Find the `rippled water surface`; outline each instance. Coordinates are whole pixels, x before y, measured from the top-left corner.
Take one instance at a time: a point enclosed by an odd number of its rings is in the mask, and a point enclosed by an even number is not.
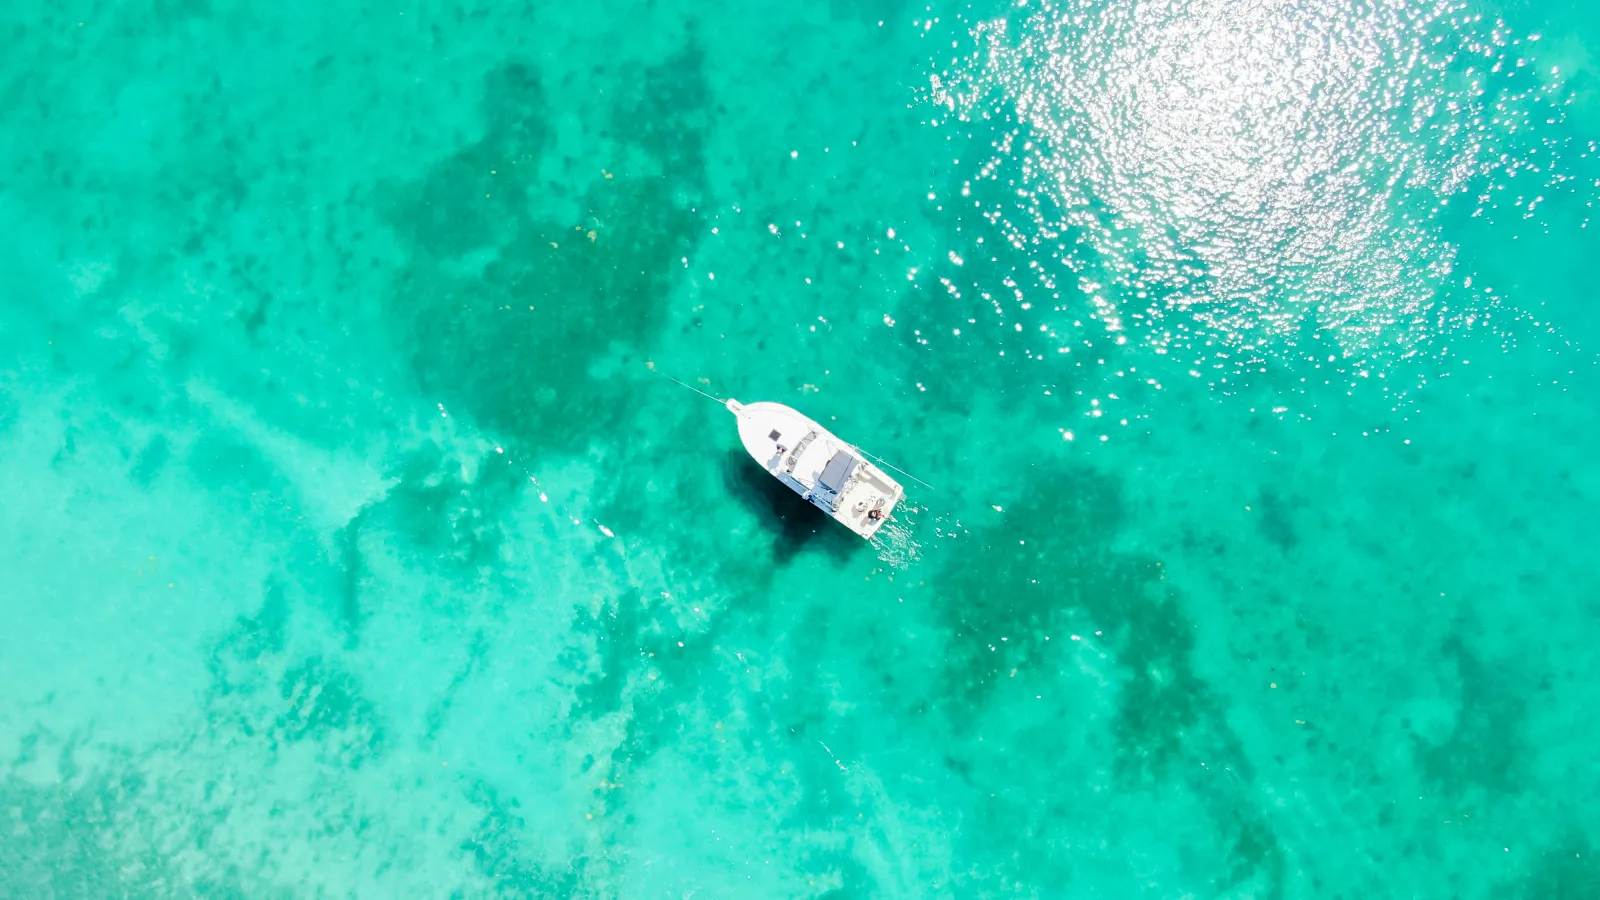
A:
[[[0,622],[0,897],[1600,897],[1600,783],[1592,711],[1600,695],[1600,603],[1593,522],[1600,511],[1600,316],[1591,269],[1600,178],[1600,26],[1579,3],[1125,0],[950,4],[233,4],[222,0],[20,3],[0,9],[0,264]],[[889,540],[870,545],[816,515],[742,454],[728,413],[661,376],[725,397],[790,403],[916,476]]]

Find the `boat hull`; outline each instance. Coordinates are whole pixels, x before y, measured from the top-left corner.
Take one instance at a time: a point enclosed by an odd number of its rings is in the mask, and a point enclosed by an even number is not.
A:
[[[744,404],[729,399],[726,407],[737,416],[740,440],[751,457],[772,475],[813,505],[863,538],[871,538],[889,518],[904,495],[903,487],[865,457],[859,449],[843,441],[814,420],[782,404],[767,402]]]

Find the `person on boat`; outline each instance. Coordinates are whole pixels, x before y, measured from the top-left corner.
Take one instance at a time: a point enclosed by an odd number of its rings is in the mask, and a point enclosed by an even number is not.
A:
[[[874,508],[867,513],[868,520],[873,521],[877,521],[883,519],[884,515],[883,511],[878,508]]]

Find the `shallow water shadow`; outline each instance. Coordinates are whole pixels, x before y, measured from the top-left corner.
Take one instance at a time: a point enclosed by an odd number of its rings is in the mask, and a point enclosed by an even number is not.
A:
[[[767,523],[766,527],[775,532],[773,556],[781,564],[786,564],[807,547],[814,547],[830,556],[835,562],[843,563],[868,545],[763,470],[744,453],[731,449],[725,454],[722,467],[725,485],[732,496],[749,512]]]
[[[1225,712],[1196,666],[1196,627],[1182,594],[1168,582],[1161,559],[1117,546],[1129,514],[1121,479],[1082,464],[1055,463],[1033,467],[1026,482],[1008,490],[1002,516],[958,539],[964,543],[929,580],[931,612],[946,636],[935,687],[926,702],[960,739],[938,768],[991,796],[967,851],[980,858],[1027,859],[1027,866],[1006,871],[1020,883],[1062,881],[1074,876],[1072,861],[1062,851],[1062,811],[1079,801],[1079,785],[1068,778],[1028,782],[998,750],[977,742],[1017,713],[1017,694],[1033,694],[1040,721],[1071,719],[1069,706],[1049,707],[1055,691],[1018,689],[1012,685],[1068,685],[1077,660],[1060,652],[1062,633],[1092,622],[1094,644],[1117,680],[1114,712],[1100,720],[1104,767],[1117,789],[1134,793],[1181,785],[1209,815],[1219,837],[1220,854],[1209,877],[1218,894],[1283,897],[1286,866],[1281,840],[1252,796],[1253,774]],[[1025,733],[1032,754],[1062,757],[1075,751],[1069,729],[1046,726]],[[1216,766],[1223,759],[1234,776],[1225,782],[1213,780],[1203,763]],[[904,709],[907,717],[922,716],[922,704]]]
[[[569,171],[566,151],[553,149],[551,123],[565,115],[561,102],[552,105],[543,70],[531,63],[509,62],[486,74],[479,99],[484,134],[410,179],[383,187],[374,200],[407,255],[383,303],[393,339],[419,391],[469,415],[522,457],[579,452],[595,441],[622,431],[630,406],[618,380],[590,374],[595,362],[625,356],[657,331],[676,277],[670,263],[690,256],[701,232],[699,207],[706,190],[704,145],[712,114],[701,46],[692,39],[667,60],[619,80],[628,90],[584,109],[583,178]]]

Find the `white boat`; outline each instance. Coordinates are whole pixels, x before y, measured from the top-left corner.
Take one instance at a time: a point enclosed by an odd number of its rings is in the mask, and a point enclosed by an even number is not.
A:
[[[846,443],[818,423],[787,406],[769,401],[744,404],[729,398],[725,406],[736,415],[741,441],[749,454],[779,480],[815,506],[862,537],[870,539],[885,522],[905,493],[901,485],[869,461],[858,448]]]

